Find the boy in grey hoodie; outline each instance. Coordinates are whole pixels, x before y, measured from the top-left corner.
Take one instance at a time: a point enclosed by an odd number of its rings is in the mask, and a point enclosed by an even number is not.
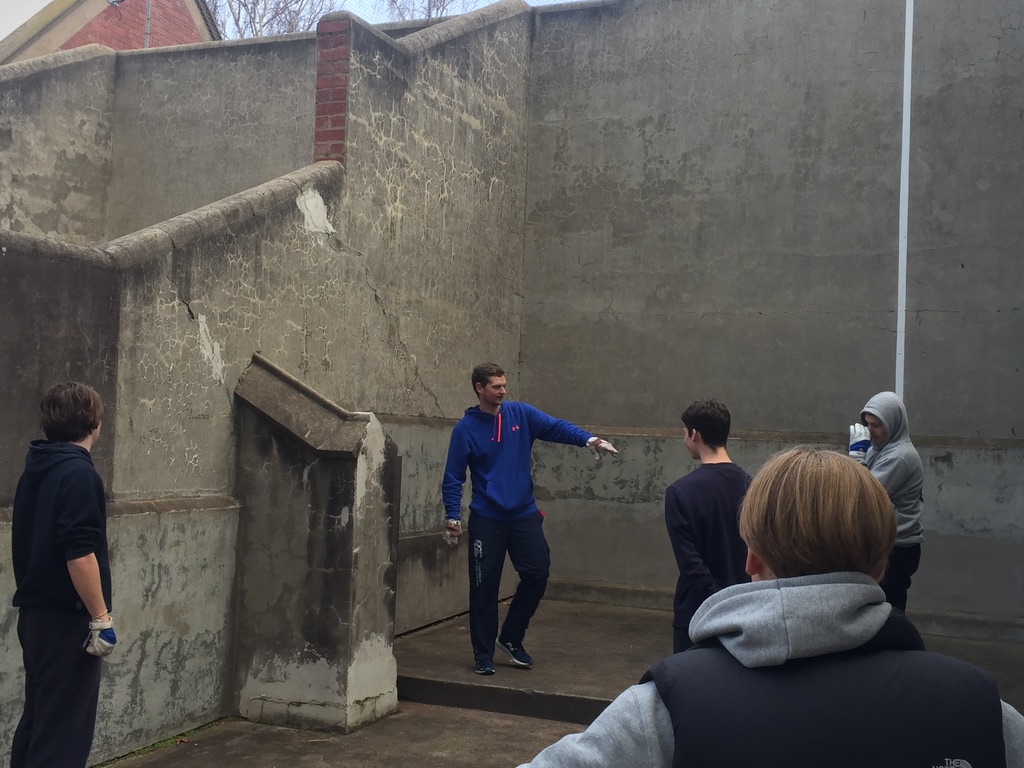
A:
[[[905,611],[911,578],[919,567],[923,537],[921,518],[922,508],[923,466],[919,455],[910,438],[907,414],[904,403],[894,392],[886,391],[872,396],[861,410],[860,424],[851,426],[850,455],[865,465],[884,487],[894,506],[897,522],[897,536],[881,584],[889,603]]]
[[[626,690],[584,732],[564,737],[521,768],[653,767],[826,765],[840,768],[860,766],[1004,766],[1024,768],[1024,717],[1000,700],[994,684],[981,670],[957,660],[924,651],[920,636],[903,613],[893,610],[877,582],[897,532],[886,490],[864,468],[840,454],[799,447],[772,457],[755,477],[741,509],[740,532],[748,546],[747,571],[753,583],[730,586],[707,598],[689,626],[695,645],[654,665],[641,683]]]

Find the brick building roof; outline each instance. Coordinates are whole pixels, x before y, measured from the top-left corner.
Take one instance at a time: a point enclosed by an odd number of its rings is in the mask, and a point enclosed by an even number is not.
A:
[[[223,39],[217,23],[205,0],[51,0],[26,21],[0,41],[0,65],[97,42],[117,51],[152,47],[193,43]]]

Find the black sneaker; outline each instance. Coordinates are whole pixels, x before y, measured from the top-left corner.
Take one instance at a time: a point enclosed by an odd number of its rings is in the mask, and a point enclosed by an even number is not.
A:
[[[511,659],[515,665],[523,667],[532,667],[533,661],[531,657],[522,646],[514,643],[504,641],[497,639],[497,646],[503,650]]]
[[[475,662],[474,671],[476,674],[488,676],[494,674],[494,667],[492,662],[487,660],[480,660]]]

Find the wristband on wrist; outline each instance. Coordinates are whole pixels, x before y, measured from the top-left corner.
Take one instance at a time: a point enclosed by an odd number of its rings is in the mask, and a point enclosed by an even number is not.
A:
[[[109,611],[105,609],[105,610],[96,616],[92,616],[90,620],[96,621],[101,619],[102,617],[111,615]]]

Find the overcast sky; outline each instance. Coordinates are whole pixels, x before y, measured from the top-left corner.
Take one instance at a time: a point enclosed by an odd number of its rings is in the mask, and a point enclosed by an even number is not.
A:
[[[7,36],[49,3],[51,0],[0,0],[0,39]]]

